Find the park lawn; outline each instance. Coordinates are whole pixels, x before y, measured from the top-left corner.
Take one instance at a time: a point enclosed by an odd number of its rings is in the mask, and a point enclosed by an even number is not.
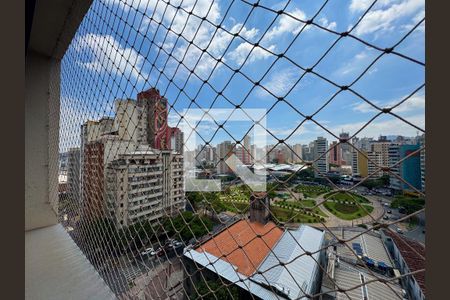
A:
[[[232,187],[228,193],[222,193],[220,196],[220,200],[228,202],[247,202],[249,201],[249,197],[247,196],[245,192],[237,188],[233,187]]]
[[[349,204],[343,204],[338,202],[330,201],[326,201],[324,204],[325,208],[327,209],[336,216],[341,219],[346,220],[352,220],[360,218],[365,216],[368,214],[362,208],[357,205]],[[363,205],[366,210],[370,213],[372,212],[374,208],[372,206],[368,205]]]
[[[339,192],[331,192],[325,195],[324,198],[327,199],[333,200],[344,201],[352,202],[356,199],[359,203],[370,203],[370,201],[364,197],[361,196],[354,193],[337,191]]]
[[[271,212],[276,219],[282,222],[299,223],[316,223],[320,222],[319,218],[317,217],[311,216],[304,214],[288,209],[277,207],[272,206],[271,208]]]
[[[279,201],[277,204],[285,206],[292,207],[300,209],[306,207],[312,207],[316,205],[316,204],[315,200],[301,200],[299,201]],[[313,211],[314,213],[319,215],[323,217],[327,217],[327,215],[319,208],[317,207],[313,209]],[[284,209],[288,209],[290,208],[286,208]]]
[[[299,184],[295,187],[295,191],[301,193],[306,197],[314,198],[331,190],[329,187],[321,186],[311,186]]]

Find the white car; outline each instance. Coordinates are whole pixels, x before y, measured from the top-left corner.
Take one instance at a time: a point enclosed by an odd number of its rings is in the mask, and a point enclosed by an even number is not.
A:
[[[157,253],[156,252],[153,248],[147,248],[142,252],[141,253],[142,256],[148,255],[153,256]]]

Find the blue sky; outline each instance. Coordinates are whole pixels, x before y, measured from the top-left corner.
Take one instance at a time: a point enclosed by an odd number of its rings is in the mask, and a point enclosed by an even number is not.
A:
[[[290,15],[280,15],[259,7],[255,8],[241,1],[181,0],[170,1],[173,7],[161,1],[140,0],[95,0],[64,58],[62,68],[61,143],[63,148],[75,145],[79,139],[79,126],[87,119],[94,119],[113,114],[113,101],[118,98],[135,98],[139,91],[156,86],[174,106],[170,113],[170,123],[176,124],[186,108],[230,108],[239,103],[243,109],[270,109],[280,96],[291,105],[280,101],[267,114],[267,127],[278,139],[287,139],[287,143],[307,143],[319,136],[333,137],[310,120],[296,130],[304,118],[291,107],[306,115],[314,115],[314,119],[336,135],[343,130],[353,134],[378,112],[350,91],[343,91],[321,110],[314,113],[340,89],[313,74],[307,74],[298,82],[304,72],[296,64],[304,68],[312,68],[339,36],[313,25],[306,26],[298,20],[310,20],[323,5],[323,1],[260,1],[261,5],[266,6],[276,11],[282,9]],[[393,54],[388,54],[381,57],[351,88],[381,108],[392,106],[417,90],[411,98],[392,111],[424,130],[425,128],[424,106],[425,98],[425,67]],[[357,37],[382,49],[393,46],[415,25],[424,18],[424,0],[379,0],[351,32]],[[340,40],[314,68],[315,72],[339,85],[350,85],[381,52],[348,37]],[[354,1],[335,0],[328,3],[314,19],[315,23],[332,31],[343,32],[352,28],[373,1],[362,0]],[[392,116],[384,115],[376,119],[357,136],[400,135],[414,136],[417,129]],[[425,21],[394,50],[425,64],[424,36],[425,32]],[[234,122],[224,125],[233,137],[221,130],[217,133],[213,143],[226,139],[241,139],[253,122]],[[214,123],[201,123],[198,134],[209,140],[217,128]],[[251,81],[258,82],[277,97],[272,96],[260,87],[255,87]],[[207,48],[208,54],[189,44],[190,39],[201,48]],[[193,11],[193,16],[175,8],[180,5],[187,11]],[[219,24],[226,30],[218,29],[211,24]],[[279,59],[275,54],[285,53],[285,57]],[[187,68],[194,69],[196,76],[190,74]],[[243,74],[234,72],[228,68],[239,69]],[[227,32],[239,33],[236,38]],[[223,91],[223,96],[219,96],[216,91]],[[259,47],[252,46],[258,41]],[[173,30],[168,32],[164,26]]]

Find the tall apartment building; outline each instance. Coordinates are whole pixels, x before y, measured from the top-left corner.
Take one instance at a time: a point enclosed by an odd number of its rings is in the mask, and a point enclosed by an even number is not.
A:
[[[252,159],[251,149],[250,138],[249,136],[245,136],[242,141],[240,145],[236,146],[235,153],[239,160],[243,162],[243,164],[248,165],[252,164],[253,158]]]
[[[110,216],[112,216],[118,226],[128,226],[137,222],[142,222],[147,221],[154,223],[161,219],[163,216],[174,215],[183,210],[185,206],[185,201],[183,185],[183,156],[171,150],[159,150],[153,149],[147,146],[140,146],[134,151],[120,154],[118,158],[110,162],[106,168],[106,205]]]
[[[340,146],[341,150],[342,164],[345,165],[351,165],[352,163],[352,152],[353,148],[351,147],[349,143],[341,143]],[[340,139],[344,139],[348,140],[350,137],[349,133],[345,132],[341,132],[339,136]]]
[[[362,177],[367,177],[368,175],[368,159],[363,155],[367,155],[367,152],[366,152],[362,150],[358,151],[354,150],[352,152],[352,172],[353,176],[358,175]]]
[[[381,177],[384,173],[383,171],[379,171],[380,167],[389,166],[389,147],[391,142],[386,141],[385,137],[381,137],[378,141],[371,142],[370,146],[370,150],[368,153],[369,162],[368,163],[368,169],[369,175],[372,174],[370,178],[376,178]]]
[[[303,152],[302,154],[303,146],[300,144],[294,144],[292,147],[292,162],[295,163],[301,163],[303,162],[302,157],[303,159]]]
[[[137,144],[143,143],[145,140],[145,124],[142,120],[142,108],[138,106],[136,101],[132,99],[128,99],[124,100],[119,99],[115,101],[115,108],[116,114],[114,120],[114,128],[118,135],[119,139],[133,142]]]
[[[326,153],[328,149],[328,143],[326,138],[322,137],[318,137],[313,143],[314,143],[313,161],[314,159],[315,161],[313,164],[315,168],[315,176],[323,176],[329,171],[329,167],[328,156]]]
[[[67,194],[69,195],[69,199],[73,201],[80,201],[80,148],[70,148],[67,153]]]
[[[183,154],[184,150],[184,135],[182,131],[178,128],[174,127],[169,127],[169,135],[170,139],[169,141],[170,149],[180,154]]]
[[[196,164],[198,165],[203,163],[210,164],[215,164],[215,148],[209,145],[199,145],[200,146],[197,148],[195,153],[196,157]]]
[[[168,102],[166,98],[162,97],[157,89],[151,87],[151,89],[138,93],[137,98],[137,104],[142,110],[142,121],[146,126],[144,143],[149,145],[155,149],[170,149],[170,136],[168,122]]]
[[[305,161],[312,161],[313,159],[313,155],[311,147],[307,145],[302,145],[302,159]]]
[[[420,153],[413,153],[420,149],[420,145],[400,144],[394,143],[389,148],[389,153],[391,172],[396,174],[398,176],[390,175],[390,187],[395,190],[400,191],[414,191],[410,186],[411,184],[415,189],[420,190],[422,186],[421,183],[421,170]],[[398,178],[399,177],[410,184],[408,185]],[[402,159],[403,161],[399,163]]]
[[[138,101],[128,99],[115,101],[116,114],[114,118],[104,118],[99,121],[89,121],[82,125],[81,144],[81,192],[84,215],[90,217],[121,217],[121,215],[111,214],[111,182],[105,183],[105,177],[112,176],[111,172],[125,172],[121,168],[115,167],[120,159],[128,161],[128,165],[139,164],[134,156],[143,157],[145,162],[147,158],[144,152],[148,152],[148,162],[156,160],[151,158],[155,151],[159,153],[162,166],[161,193],[162,191],[161,205],[165,210],[169,208],[177,211],[179,205],[184,208],[181,198],[185,199],[182,190],[183,170],[182,161],[183,133],[177,128],[170,128],[167,123],[167,100],[160,96],[156,89],[151,89],[138,94]],[[132,190],[122,185],[118,185],[119,191],[127,195]],[[122,224],[131,224],[133,221],[128,220]],[[141,217],[149,214],[140,214]],[[134,211],[128,214],[134,215]]]
[[[359,149],[367,152],[371,151],[371,143],[374,141],[372,140],[374,139],[365,137],[363,138],[354,137],[352,140],[352,144],[355,145],[353,146]],[[355,151],[354,149],[351,151]]]
[[[341,146],[343,146],[336,141],[333,141],[330,145],[330,150],[328,154],[329,158],[329,163],[332,164],[339,166],[343,164],[342,154],[342,150]]]
[[[89,217],[106,217],[105,202],[104,194],[105,166],[110,162],[116,159],[119,155],[128,151],[134,151],[137,145],[131,141],[127,141],[121,140],[117,134],[105,134],[95,140],[87,142],[83,146],[82,163],[81,168],[82,186],[81,190],[82,204],[84,212],[83,215]]]
[[[275,149],[276,153],[276,161],[278,164],[282,164],[286,163],[287,157],[286,152],[283,147],[279,147]]]
[[[235,144],[230,141],[224,141],[216,146],[217,156],[218,161],[217,168],[217,173],[220,174],[227,174],[232,173],[232,171],[229,166],[225,163],[226,159],[232,155],[233,154],[235,154]]]

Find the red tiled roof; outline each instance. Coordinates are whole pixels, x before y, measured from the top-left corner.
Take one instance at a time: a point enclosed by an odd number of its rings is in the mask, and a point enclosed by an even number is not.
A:
[[[196,249],[199,252],[205,251],[236,266],[239,273],[249,276],[254,273],[256,269],[274,246],[284,232],[271,221],[264,225],[257,223],[252,223],[246,219],[238,222],[223,231]]]
[[[399,250],[402,256],[409,268],[410,272],[414,272],[420,270],[425,269],[425,246],[413,240],[407,239],[394,232],[390,230],[385,230],[386,235],[390,237],[394,242]],[[425,295],[425,272],[418,272],[413,275]]]

